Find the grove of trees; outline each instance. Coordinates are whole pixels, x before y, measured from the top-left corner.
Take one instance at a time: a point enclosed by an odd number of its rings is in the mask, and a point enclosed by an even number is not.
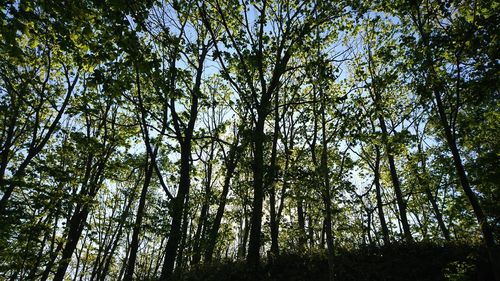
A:
[[[184,0],[104,0],[57,1],[47,0],[3,0],[0,9],[0,280],[167,280],[177,271],[228,260],[245,260],[249,269],[260,267],[264,261],[291,252],[326,252],[331,280],[335,279],[335,256],[338,249],[353,249],[365,245],[459,241],[484,247],[496,280],[500,280],[500,259],[497,246],[500,236],[500,38],[500,5],[497,1],[381,0],[377,1],[277,0]]]

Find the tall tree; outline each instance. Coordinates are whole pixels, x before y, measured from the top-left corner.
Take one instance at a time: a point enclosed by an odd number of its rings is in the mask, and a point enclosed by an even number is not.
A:
[[[217,0],[212,2],[204,3],[201,8],[203,20],[214,41],[218,59],[225,77],[238,93],[243,103],[251,109],[251,118],[254,130],[252,139],[253,149],[253,195],[250,237],[247,261],[251,267],[257,267],[259,263],[261,243],[262,211],[265,194],[264,187],[265,122],[272,111],[273,96],[278,95],[282,77],[285,75],[289,63],[295,49],[299,47],[299,40],[310,33],[315,26],[322,25],[331,18],[329,7],[326,3],[315,3],[311,6],[304,3],[297,5],[290,3],[277,3],[265,1],[261,3],[250,3],[242,2],[223,4]],[[215,22],[222,25],[221,36],[215,29]],[[221,41],[225,48],[233,51],[229,52],[222,51]],[[257,14],[250,17],[250,11]],[[272,32],[265,30],[270,28]],[[234,69],[233,65],[239,66]],[[227,11],[238,11],[231,13]]]
[[[171,201],[170,215],[172,219],[166,247],[166,252],[160,278],[165,279],[169,277],[174,269],[179,244],[182,238],[182,223],[186,199],[188,197],[191,183],[191,160],[193,136],[200,106],[199,102],[202,97],[201,88],[205,62],[207,55],[213,44],[207,35],[207,31],[201,24],[201,18],[194,15],[199,15],[197,9],[188,3],[182,4],[173,1],[171,8],[179,22],[178,35],[168,33],[169,28],[165,21],[158,27],[165,33],[162,33],[174,42],[172,46],[165,46],[171,49],[165,58],[168,66],[167,81],[165,81],[165,87],[169,93],[169,108],[174,136],[180,147],[180,157],[179,182],[176,195]],[[181,53],[185,55],[186,64],[192,69],[191,82],[184,77],[182,72],[177,69],[177,58]],[[179,81],[184,81],[189,102],[185,112],[179,113],[179,104],[183,97],[177,95],[184,90],[178,89]],[[184,53],[182,42],[192,42],[188,53]],[[195,37],[191,38],[189,33],[184,30],[191,27]],[[168,39],[165,43],[169,44]]]
[[[491,31],[477,26],[475,21],[477,10],[484,7],[474,5],[474,10],[470,11],[468,5],[447,6],[437,2],[422,3],[416,2],[407,6],[405,10],[399,11],[407,16],[409,21],[414,26],[419,37],[418,44],[423,48],[423,56],[419,62],[419,67],[425,74],[424,87],[430,90],[423,93],[423,100],[432,100],[439,122],[442,136],[449,148],[460,184],[469,201],[482,232],[484,241],[487,248],[490,260],[496,280],[500,279],[498,261],[494,249],[496,245],[488,219],[473,189],[466,171],[458,143],[458,138],[456,133],[457,117],[461,108],[461,102],[464,91],[463,78],[468,71],[465,66],[465,62],[468,58],[464,48],[471,39],[471,35],[476,31],[480,33],[487,33]],[[453,63],[455,72],[451,74],[447,73],[444,65],[439,61],[441,55],[446,63],[448,52],[454,52]],[[442,38],[449,40],[455,36],[455,42],[461,42],[460,46],[444,44]],[[442,25],[440,19],[448,19],[448,24]],[[461,25],[459,20],[464,20],[467,24]],[[456,17],[453,16],[455,9],[458,13]],[[451,83],[451,87],[446,84]]]

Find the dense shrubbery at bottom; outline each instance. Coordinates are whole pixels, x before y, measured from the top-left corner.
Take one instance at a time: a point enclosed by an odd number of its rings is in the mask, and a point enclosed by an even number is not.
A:
[[[465,245],[453,244],[440,245],[425,243],[415,243],[413,244],[395,244],[383,247],[364,247],[354,250],[338,250],[335,263],[336,279],[340,281],[360,280],[433,280],[494,280],[491,271],[486,252],[483,248]],[[257,271],[249,271],[244,262],[227,262],[200,266],[185,272],[177,272],[174,280],[183,281],[223,281],[227,280],[242,281],[264,280],[273,281],[301,281],[328,280],[328,265],[325,253],[306,254],[288,253],[276,258],[271,262],[264,260],[261,268]]]

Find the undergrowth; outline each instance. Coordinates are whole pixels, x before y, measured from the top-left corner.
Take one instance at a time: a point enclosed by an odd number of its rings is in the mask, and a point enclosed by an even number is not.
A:
[[[429,243],[414,243],[412,244],[394,244],[382,247],[367,246],[353,250],[339,249],[336,254],[335,261],[335,280],[342,281],[359,281],[370,280],[391,281],[402,280],[409,281],[414,280],[431,281],[444,280],[449,281],[472,280],[493,280],[486,252],[483,248],[458,244],[450,244],[440,245]],[[173,281],[252,281],[256,280],[271,281],[300,281],[329,280],[326,253],[285,253],[272,261],[262,260],[262,266],[257,270],[250,270],[243,261],[229,261],[207,265],[201,265],[185,271],[175,273]]]

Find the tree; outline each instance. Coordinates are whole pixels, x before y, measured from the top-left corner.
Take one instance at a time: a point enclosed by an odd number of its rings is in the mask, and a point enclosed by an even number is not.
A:
[[[357,265],[350,270],[350,260],[392,261],[395,248],[416,257],[443,247],[461,253],[440,258],[432,266],[443,266],[435,272],[449,275],[498,272],[496,250],[499,233],[498,178],[499,151],[498,132],[498,7],[495,2],[389,1],[219,1],[93,1],[67,2],[6,0],[0,12],[0,280],[147,280],[185,278],[192,272],[210,272],[221,263],[237,264],[240,258],[247,264],[230,268],[233,274],[243,270],[254,278],[279,279],[282,272],[300,268],[295,277],[313,278],[311,274],[327,260],[330,281],[355,272]],[[457,257],[476,250],[463,268]],[[480,241],[486,245],[488,259],[481,258]],[[491,272],[484,265],[489,259]]]

